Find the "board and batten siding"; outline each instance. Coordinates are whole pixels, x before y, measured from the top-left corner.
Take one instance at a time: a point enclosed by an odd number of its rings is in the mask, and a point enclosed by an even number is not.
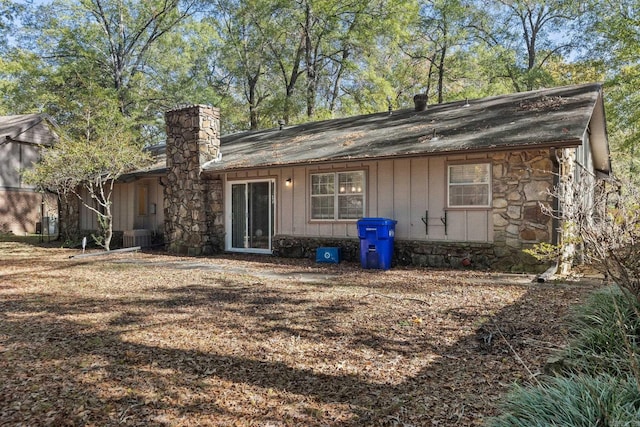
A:
[[[40,148],[36,146],[15,142],[9,142],[0,145],[0,188],[11,189],[34,189],[35,186],[25,183],[21,175],[23,171],[31,168],[38,161]]]
[[[151,177],[138,180],[128,183],[115,183],[112,199],[113,231],[123,231],[135,229],[145,229],[155,231],[163,232],[164,224],[164,198],[163,189],[157,177]],[[98,230],[98,225],[96,215],[85,206],[81,206],[80,223],[81,230]],[[148,200],[147,215],[143,216],[137,216],[137,205],[136,201],[137,189],[142,186],[146,186],[148,190]],[[89,200],[86,190],[82,190],[83,200]],[[152,204],[156,205],[155,214],[150,209]]]
[[[485,154],[441,157],[423,157],[338,163],[232,172],[225,174],[225,181],[264,179],[276,179],[276,227],[275,234],[306,237],[358,238],[356,221],[319,221],[310,219],[310,175],[316,173],[364,170],[366,178],[365,207],[364,215],[368,217],[382,217],[396,220],[396,238],[410,240],[438,240],[491,242],[494,238],[491,208],[475,208],[469,209],[447,208],[447,163],[452,162],[492,162]],[[447,211],[447,232],[441,219]],[[428,232],[422,219],[428,213]],[[286,186],[285,182],[290,177],[292,181],[292,186]]]

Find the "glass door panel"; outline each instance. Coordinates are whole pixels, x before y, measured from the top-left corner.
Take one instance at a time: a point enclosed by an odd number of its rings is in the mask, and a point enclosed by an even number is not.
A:
[[[269,182],[258,182],[256,183],[247,183],[247,189],[250,202],[248,207],[249,209],[249,248],[270,249],[270,187]]]
[[[271,240],[274,229],[275,199],[274,195],[275,183],[271,181],[255,181],[253,182],[235,183],[231,184],[231,234],[230,249],[243,249],[249,251],[256,250],[260,252],[271,251]]]
[[[247,218],[246,209],[246,184],[233,184],[231,192],[232,202],[232,209],[231,246],[234,248],[244,248],[247,246],[246,239]]]

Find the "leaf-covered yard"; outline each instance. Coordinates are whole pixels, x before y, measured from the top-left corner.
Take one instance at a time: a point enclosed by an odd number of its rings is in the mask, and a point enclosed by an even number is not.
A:
[[[567,340],[563,319],[572,305],[582,300],[597,285],[573,283],[532,284],[531,277],[474,272],[403,269],[364,272],[357,264],[319,265],[307,260],[288,260],[266,257],[229,256],[206,258],[181,258],[162,254],[128,253],[98,257],[68,258],[78,252],[8,242],[0,244],[0,425],[157,425],[268,426],[477,425],[496,413],[498,400],[515,381],[527,381],[541,370],[549,355]]]

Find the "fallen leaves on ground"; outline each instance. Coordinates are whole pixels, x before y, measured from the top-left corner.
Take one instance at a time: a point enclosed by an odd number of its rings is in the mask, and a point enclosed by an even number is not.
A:
[[[199,258],[174,257],[161,253],[126,253],[83,258],[68,258],[78,252],[0,242],[0,425],[255,426],[421,426],[478,425],[496,413],[498,399],[516,382],[528,382],[540,372],[548,357],[567,341],[563,319],[570,309],[598,285],[593,283],[532,283],[530,276],[477,272],[395,268],[388,271],[362,270],[357,264],[319,265],[309,261],[240,255]]]

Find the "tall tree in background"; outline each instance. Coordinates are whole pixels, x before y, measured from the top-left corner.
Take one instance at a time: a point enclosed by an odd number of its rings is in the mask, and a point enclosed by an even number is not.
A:
[[[181,2],[177,0],[148,0],[143,2],[128,0],[80,0],[78,8],[72,8],[72,17],[91,31],[85,33],[82,28],[76,26],[75,49],[67,53],[73,56],[79,54],[95,62],[109,80],[116,93],[123,114],[128,115],[138,107],[138,100],[134,93],[138,87],[138,79],[144,78],[149,64],[151,48],[162,36],[173,29],[190,15],[194,6],[194,2]]]
[[[0,114],[9,114],[14,113],[11,98],[17,87],[17,83],[18,79],[15,73],[19,73],[21,68],[19,58],[13,58],[9,53],[10,49],[9,37],[15,27],[15,20],[24,12],[24,6],[10,0],[0,0],[0,91],[3,95],[0,99]]]
[[[4,52],[7,46],[8,42],[7,38],[14,26],[14,22],[16,18],[23,10],[24,6],[13,1],[9,0],[0,0],[0,50]]]
[[[40,97],[43,106],[53,113],[62,125],[75,120],[82,123],[84,107],[76,101],[85,98],[77,92],[101,88],[100,95],[115,100],[121,113],[132,118],[141,125],[153,121],[155,115],[170,102],[171,94],[162,86],[157,67],[184,45],[163,45],[163,38],[167,37],[188,19],[195,6],[195,1],[161,0],[138,1],[130,0],[57,0],[47,4],[36,5],[34,10],[24,19],[25,27],[20,45],[14,52],[30,52],[38,58],[41,71]],[[161,46],[168,50],[162,51]]]
[[[403,36],[413,17],[416,7],[415,2],[410,0],[395,1],[383,0],[370,0],[366,1],[334,2],[326,13],[324,20],[331,23],[332,32],[328,33],[316,49],[321,55],[315,55],[321,73],[315,72],[316,80],[309,80],[314,86],[307,94],[307,114],[311,113],[315,114],[318,107],[322,108],[329,117],[339,113],[338,108],[347,92],[343,88],[343,82],[352,82],[356,79],[362,79],[361,58],[382,49],[381,43],[384,39],[392,43]],[[366,104],[360,108],[369,108]]]
[[[599,37],[594,53],[609,65],[607,76],[607,111],[611,141],[614,148],[619,153],[618,160],[623,163],[621,172],[630,175],[637,183],[640,164],[636,157],[640,152],[640,93],[638,89],[640,85],[640,1],[636,0],[613,1],[609,0],[595,0],[594,5],[600,19],[595,22],[594,31]]]
[[[509,79],[515,91],[531,90],[541,86],[553,84],[545,68],[548,61],[555,55],[569,54],[573,46],[574,29],[581,15],[581,2],[574,0],[490,0],[481,2],[473,19],[473,25],[479,38],[483,40],[494,52],[497,59],[496,63],[504,72],[501,77]]]
[[[253,130],[258,129],[260,118],[259,114],[261,105],[271,94],[271,88],[263,81],[268,66],[267,61],[268,36],[263,29],[269,27],[270,11],[267,2],[260,0],[249,0],[245,1],[231,0],[220,0],[215,3],[218,31],[224,47],[219,53],[221,59],[228,72],[228,77],[232,84],[236,86],[248,105],[249,119],[249,128]]]
[[[116,102],[120,111],[138,123],[138,138],[162,142],[162,112],[180,103],[207,103],[222,107],[225,131],[271,127],[281,119],[289,123],[371,112],[393,107],[408,107],[413,94],[427,91],[435,103],[596,79],[608,64],[609,98],[618,102],[608,104],[615,132],[625,132],[624,141],[632,141],[632,125],[638,121],[633,95],[637,82],[633,48],[637,49],[637,0],[590,0],[598,14],[576,0],[182,0],[57,0],[33,3],[34,13],[26,14],[15,2],[0,0],[0,62],[1,109],[8,114],[41,111],[52,114],[60,124],[82,123],[87,94],[96,93]],[[601,40],[597,49],[584,49],[585,57],[578,56],[574,40],[579,26],[586,40]],[[11,23],[23,26],[6,38]],[[593,25],[584,26],[584,17],[591,17]]]
[[[430,96],[434,91],[438,103],[443,103],[445,90],[445,80],[451,80],[456,73],[455,67],[449,67],[451,61],[455,54],[462,52],[464,46],[468,44],[468,21],[472,5],[464,0],[424,0],[420,6],[420,18],[415,36],[410,45],[405,48],[409,57],[425,62],[427,68],[424,81],[424,86],[421,91]]]

